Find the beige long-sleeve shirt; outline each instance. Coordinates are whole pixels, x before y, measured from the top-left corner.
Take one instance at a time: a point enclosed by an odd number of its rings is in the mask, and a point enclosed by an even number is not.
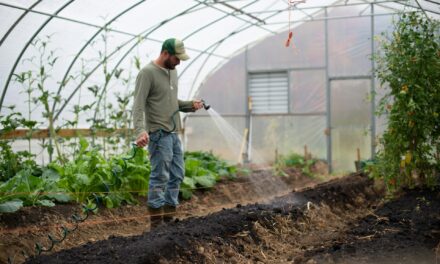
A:
[[[193,112],[192,101],[184,101],[178,100],[178,79],[176,70],[168,70],[160,67],[152,61],[142,69],[137,76],[134,96],[133,113],[133,125],[137,136],[143,132],[153,132],[161,129],[172,132],[181,130],[181,123],[180,116],[178,111],[187,112]]]

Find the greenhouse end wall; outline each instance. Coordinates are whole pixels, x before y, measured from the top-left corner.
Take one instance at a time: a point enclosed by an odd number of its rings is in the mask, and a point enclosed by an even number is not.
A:
[[[391,17],[367,17],[353,18],[360,12],[356,7],[333,8],[327,17],[350,17],[343,19],[308,21],[293,29],[293,47],[284,47],[284,42],[288,32],[284,32],[265,39],[234,56],[231,61],[221,67],[201,84],[198,95],[208,101],[214,109],[228,120],[234,119],[233,125],[244,141],[245,129],[249,126],[251,161],[257,163],[272,163],[275,159],[275,154],[303,153],[306,147],[314,158],[330,161],[334,172],[355,171],[355,159],[367,159],[371,158],[376,138],[376,117],[372,114],[374,106],[371,93],[378,86],[376,81],[372,81],[373,64],[371,60],[374,45],[373,36],[390,28]],[[287,72],[288,76],[288,111],[284,113],[251,114],[247,109],[249,90],[249,73]],[[198,123],[203,123],[210,119],[207,113],[198,113],[188,117],[187,128],[193,132],[186,136],[186,150],[209,150],[231,161],[239,161],[241,145],[238,141],[235,148],[227,150],[218,147],[226,144],[227,139],[219,137],[213,141],[203,127],[198,127]],[[216,128],[205,127],[212,132]]]

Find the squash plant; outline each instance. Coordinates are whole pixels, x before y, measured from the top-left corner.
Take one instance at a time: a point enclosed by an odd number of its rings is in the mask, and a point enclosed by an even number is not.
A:
[[[419,179],[422,184],[432,184],[440,168],[439,155],[440,147],[440,49],[439,22],[426,18],[420,13],[403,13],[395,23],[392,38],[381,42],[381,48],[374,58],[378,66],[376,70],[377,76],[382,85],[387,84],[387,94],[381,99],[377,111],[378,115],[385,114],[388,119],[388,126],[380,140],[381,147],[378,153],[376,163],[373,167],[373,175],[384,178],[389,190],[397,189],[402,186],[411,186],[415,184],[415,179]]]

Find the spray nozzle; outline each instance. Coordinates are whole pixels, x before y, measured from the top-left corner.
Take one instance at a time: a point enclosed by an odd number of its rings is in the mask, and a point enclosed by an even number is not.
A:
[[[203,103],[203,106],[205,110],[209,110],[210,106],[211,107],[209,104],[205,104],[207,103],[203,100],[200,101]]]

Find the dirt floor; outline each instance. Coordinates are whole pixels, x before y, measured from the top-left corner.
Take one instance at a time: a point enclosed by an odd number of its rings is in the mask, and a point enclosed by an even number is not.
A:
[[[419,189],[405,190],[391,198],[384,199],[383,186],[360,174],[355,174],[321,183],[317,180],[305,177],[295,170],[291,170],[287,178],[274,177],[270,171],[261,170],[232,182],[221,182],[214,190],[206,191],[200,190],[192,200],[183,203],[180,210],[179,220],[146,233],[148,222],[144,206],[126,206],[111,210],[104,210],[88,219],[61,244],[56,246],[52,253],[30,258],[26,263],[308,263],[440,263],[440,189]],[[29,208],[16,214],[0,216],[2,257],[16,253],[15,264],[23,261],[19,249],[31,250],[36,241],[44,241],[44,233],[54,232],[59,225],[65,224],[75,207],[71,206],[58,206],[54,208]]]
[[[298,170],[290,169],[287,177],[274,176],[271,169],[257,169],[250,175],[242,175],[234,180],[227,180],[219,182],[214,189],[200,189],[196,191],[191,199],[187,201],[181,201],[178,214],[179,219],[206,215],[212,212],[220,211],[224,208],[231,208],[239,204],[246,204],[266,201],[271,198],[289,193],[293,190],[313,185],[324,180],[324,178],[318,179],[304,176]],[[79,205],[65,204],[52,207],[26,207],[15,213],[9,214],[0,214],[0,263],[11,263],[22,263],[26,257],[36,255],[35,244],[39,243],[44,249],[51,245],[50,241],[47,236],[51,235],[56,238],[60,238],[62,233],[62,225],[72,230],[75,225],[71,218],[75,214],[84,217]],[[49,252],[51,253],[106,239],[116,236],[128,236],[139,235],[149,230],[149,223],[145,197],[139,197],[140,205],[128,205],[113,209],[99,208],[98,214],[90,214],[89,218],[80,224],[77,230],[69,234],[63,242],[57,245]],[[322,175],[326,167],[318,166],[313,171]]]

